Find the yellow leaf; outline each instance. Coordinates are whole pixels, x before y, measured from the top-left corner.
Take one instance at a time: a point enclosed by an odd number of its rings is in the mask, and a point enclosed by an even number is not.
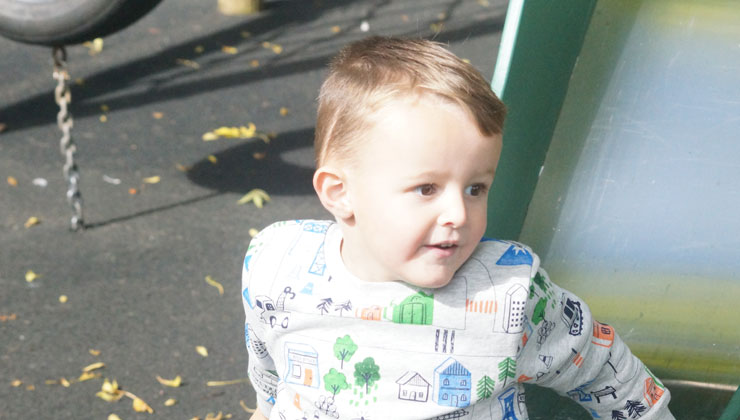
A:
[[[64,378],[60,378],[60,382],[62,386],[67,387],[69,387],[70,386],[70,382],[68,380]]]
[[[250,66],[254,68],[258,67],[259,65],[259,61],[256,59],[254,59],[250,61]]]
[[[224,53],[233,55],[238,53],[238,49],[236,47],[230,46],[222,46],[222,50]]]
[[[257,208],[262,208],[264,202],[270,202],[270,197],[264,190],[260,189],[253,189],[246,194],[239,200],[238,200],[237,204],[244,204],[252,201]]]
[[[206,347],[202,346],[196,346],[196,350],[201,356],[206,357],[208,356],[208,351]]]
[[[219,137],[216,133],[212,132],[208,132],[202,135],[202,140],[205,141],[211,141],[218,140]]]
[[[271,48],[275,54],[281,54],[283,50],[283,48],[282,46],[277,44],[273,44]]]
[[[77,382],[81,382],[96,378],[99,376],[94,373],[90,372],[83,372],[77,380],[79,381]]]
[[[224,293],[224,289],[221,283],[220,283],[216,281],[210,276],[205,276],[205,281],[210,285],[218,289],[219,293],[219,295],[223,295]]]
[[[94,349],[90,349],[89,352],[89,353],[94,356],[98,356],[102,353],[98,350]]]
[[[104,104],[103,103],[100,107],[101,111],[104,112],[108,112],[110,109],[108,105]]]
[[[62,303],[66,303],[68,301],[68,297],[65,295],[60,295],[59,298],[59,302]]]
[[[210,413],[207,414],[205,420],[223,420],[224,418],[223,414],[220,410],[218,414]]]
[[[49,380],[45,380],[45,384],[48,385],[55,385],[59,383],[59,381],[57,380],[51,379],[47,379]]]
[[[208,158],[208,159],[211,163],[216,164],[218,162],[218,158],[217,157],[213,155],[209,155]]]
[[[162,385],[172,387],[177,387],[181,386],[182,381],[181,376],[175,376],[177,377],[171,380],[165,379],[157,375],[156,378]]]
[[[83,45],[89,49],[89,54],[91,55],[95,55],[99,53],[103,50],[103,46],[104,42],[102,38],[96,38],[92,41],[88,41],[83,43]]]
[[[282,116],[286,116],[288,113],[288,109],[285,107],[281,107],[280,110],[280,115]]]
[[[240,379],[221,381],[208,381],[206,385],[211,387],[222,386],[232,385],[242,383],[249,382],[248,378],[240,378]]]
[[[161,112],[156,111],[152,113],[152,117],[155,119],[162,119],[164,116],[165,115]]]
[[[341,27],[336,25],[331,27],[331,31],[334,33],[339,33],[341,31]]]
[[[200,54],[204,52],[204,47],[202,45],[198,45],[194,48],[194,52],[198,54]]]
[[[123,396],[124,395],[122,392],[118,392],[114,394],[101,391],[96,392],[96,396],[108,402],[114,402],[120,400]]]
[[[193,69],[198,70],[200,66],[197,62],[191,60],[178,58],[177,60],[176,58],[176,63]]]
[[[248,413],[254,413],[256,410],[256,408],[250,408],[247,406],[246,405],[243,400],[240,400],[239,402],[241,407]]]
[[[250,236],[250,237],[254,237],[260,232],[257,229],[251,228],[248,232]]]
[[[241,35],[243,38],[247,38],[251,37],[251,33],[248,31],[241,31]]]
[[[112,383],[106,378],[102,386],[101,391],[107,393],[111,394],[115,393],[119,391],[118,385],[116,380],[115,379]]]
[[[220,127],[213,131],[213,133],[221,137],[233,138],[237,138],[240,136],[240,132],[239,128],[235,127]]]
[[[121,420],[119,416],[115,414],[110,414],[107,419],[108,420]]]
[[[26,390],[30,391],[34,391],[35,389],[35,387],[32,383],[31,385],[27,385]]]
[[[176,404],[176,400],[172,398],[168,399],[164,402],[165,407],[166,406],[172,406]]]
[[[28,270],[25,275],[25,280],[30,283],[31,282],[40,277],[36,273],[31,270]]]
[[[153,413],[154,411],[148,404],[138,397],[133,399],[133,409],[137,412],[144,412]]]
[[[159,183],[161,180],[160,176],[151,176],[153,177],[148,177],[143,179],[143,181],[144,183],[153,184]]]
[[[262,44],[263,48],[269,48],[271,47],[271,43],[266,41],[265,40]]]
[[[175,165],[177,170],[184,172],[190,171],[191,167],[183,165],[179,163],[178,163]]]
[[[24,224],[24,226],[27,228],[31,228],[29,227],[34,226],[40,224],[41,222],[39,218],[34,216],[31,216]]]
[[[100,122],[107,122],[107,116],[105,115],[101,115],[99,118]]]
[[[11,186],[15,187],[19,184],[18,183],[17,179],[11,176],[8,176],[7,179],[7,183]]]
[[[89,365],[83,368],[83,372],[89,372],[105,367],[105,364],[102,362],[98,362]]]
[[[24,383],[21,380],[17,379],[16,379],[12,381],[11,384],[14,387],[18,387],[22,385]]]

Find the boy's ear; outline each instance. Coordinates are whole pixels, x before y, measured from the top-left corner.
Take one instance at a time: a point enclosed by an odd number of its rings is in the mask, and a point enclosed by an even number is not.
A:
[[[354,217],[348,193],[348,186],[346,180],[346,176],[344,172],[332,167],[320,167],[314,172],[313,185],[315,190],[323,206],[338,219],[348,222]]]

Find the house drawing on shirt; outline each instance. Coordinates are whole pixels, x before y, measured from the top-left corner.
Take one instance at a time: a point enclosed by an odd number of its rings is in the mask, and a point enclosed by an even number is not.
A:
[[[316,350],[310,345],[297,343],[285,343],[286,365],[286,371],[284,375],[285,382],[295,384],[302,385],[315,388],[319,388],[319,377],[318,354]]]
[[[502,420],[518,420],[516,416],[515,411],[514,405],[516,393],[516,389],[512,387],[502,393],[498,398],[503,414]]]
[[[433,294],[426,294],[422,291],[420,291],[406,298],[398,305],[393,308],[393,322],[403,324],[432,325],[433,317],[434,298]]]
[[[431,385],[417,372],[409,371],[396,381],[399,386],[398,398],[404,400],[422,402],[426,402],[428,399],[429,389]]]
[[[527,290],[521,284],[516,284],[508,289],[505,297],[504,314],[503,319],[504,327],[504,331],[510,334],[515,334],[523,331],[525,318],[525,308],[528,296]]]
[[[471,372],[455,359],[450,357],[435,369],[433,398],[438,405],[457,407],[464,407],[470,405],[471,389]]]

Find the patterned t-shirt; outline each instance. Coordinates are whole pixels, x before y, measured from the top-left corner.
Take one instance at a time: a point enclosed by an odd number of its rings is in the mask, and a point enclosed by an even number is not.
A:
[[[271,419],[454,419],[519,420],[528,419],[522,383],[533,383],[551,388],[583,405],[595,418],[620,419],[673,419],[667,408],[670,393],[628,349],[610,326],[594,321],[587,306],[575,296],[551,283],[532,250],[516,242],[492,240],[482,242],[446,286],[436,289],[421,288],[401,282],[365,282],[348,272],[340,256],[342,234],[337,225],[329,221],[304,220],[274,223],[251,241],[244,263],[242,285],[243,302],[246,314],[245,335],[249,356],[248,375],[256,391],[259,409]]]

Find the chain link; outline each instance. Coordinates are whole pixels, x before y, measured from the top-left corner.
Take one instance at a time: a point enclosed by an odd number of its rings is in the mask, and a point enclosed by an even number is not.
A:
[[[57,115],[57,124],[62,133],[60,141],[60,150],[65,159],[65,163],[63,167],[63,173],[68,185],[67,194],[67,201],[74,211],[70,223],[70,229],[74,231],[85,228],[82,211],[82,198],[79,186],[80,175],[78,167],[75,161],[76,147],[71,132],[73,125],[73,120],[68,108],[71,101],[71,93],[69,87],[69,75],[66,62],[67,56],[64,46],[53,47],[52,53],[54,64],[53,78],[58,82],[54,92],[55,100],[59,107],[59,111]]]

